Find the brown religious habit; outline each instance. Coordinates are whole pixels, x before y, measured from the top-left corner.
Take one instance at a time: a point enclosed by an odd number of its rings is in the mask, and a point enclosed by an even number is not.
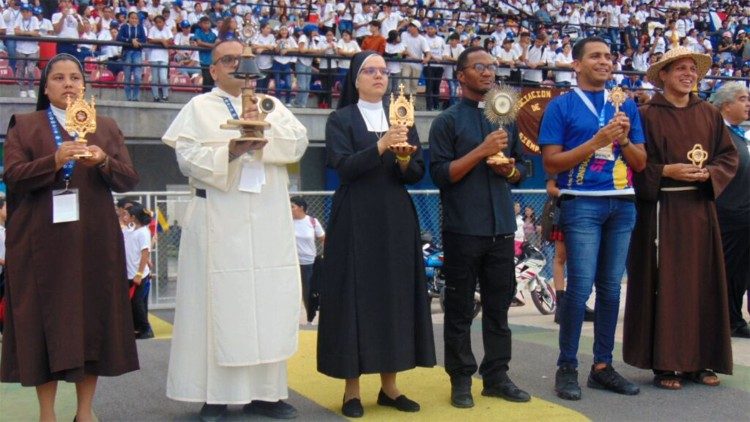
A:
[[[732,374],[732,357],[728,316],[727,291],[720,232],[715,205],[715,200],[732,179],[738,164],[738,156],[720,113],[714,107],[691,94],[687,107],[677,108],[657,92],[648,105],[640,109],[646,139],[647,165],[644,171],[634,174],[637,208],[637,219],[631,241],[627,267],[628,271],[627,298],[625,312],[623,349],[624,361],[639,368],[684,372],[693,372],[707,369],[726,374]],[[703,165],[711,174],[707,182],[689,183],[662,177],[664,164],[689,163],[688,153],[699,143],[708,155]]]
[[[61,170],[55,171],[56,143],[45,111],[32,112],[11,117],[5,145],[5,181],[8,187],[7,211],[7,279],[6,288],[7,310],[0,365],[0,382],[19,382],[25,386],[37,386],[53,380],[82,381],[84,375],[114,376],[139,369],[129,299],[122,232],[115,213],[111,191],[130,191],[138,182],[138,176],[133,167],[120,130],[111,118],[97,116],[97,131],[87,136],[88,145],[98,145],[109,157],[109,163],[102,168],[76,165],[69,186],[79,190],[79,221],[53,224],[52,191],[65,188]],[[60,125],[64,142],[72,140],[64,126]]]

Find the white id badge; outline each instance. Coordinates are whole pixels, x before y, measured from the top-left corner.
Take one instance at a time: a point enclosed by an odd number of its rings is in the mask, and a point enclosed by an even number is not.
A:
[[[238,190],[251,193],[260,193],[263,186],[266,182],[265,172],[263,163],[259,160],[254,160],[249,162],[243,162],[241,172]]]
[[[62,223],[78,221],[79,219],[79,200],[78,189],[62,189],[52,191],[53,207],[53,223]]]
[[[594,159],[599,159],[611,161],[615,161],[615,158],[612,145],[607,145],[596,150],[594,154]]]

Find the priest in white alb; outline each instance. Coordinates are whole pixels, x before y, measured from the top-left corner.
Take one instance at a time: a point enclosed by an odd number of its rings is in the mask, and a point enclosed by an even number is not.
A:
[[[219,128],[222,124],[242,113],[241,88],[244,82],[231,76],[238,64],[244,46],[236,41],[226,41],[214,46],[210,71],[217,85],[212,91],[195,97],[181,110],[163,137],[163,142],[174,149],[179,166],[195,192],[184,217],[179,256],[176,308],[167,383],[167,396],[173,400],[204,403],[200,416],[204,420],[218,420],[226,411],[228,405],[245,403],[244,412],[283,419],[297,417],[297,409],[282,401],[288,397],[286,362],[297,350],[300,294],[300,276],[297,261],[293,222],[289,205],[287,164],[299,162],[308,144],[306,129],[282,103],[271,96],[276,108],[265,119],[271,126],[263,135],[269,142],[259,150],[253,142],[229,142],[239,136],[239,131]],[[241,116],[252,121],[260,118],[256,107]]]

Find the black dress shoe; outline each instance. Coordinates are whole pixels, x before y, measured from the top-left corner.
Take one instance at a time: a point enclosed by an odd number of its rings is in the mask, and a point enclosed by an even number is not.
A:
[[[420,409],[420,405],[416,402],[409,399],[403,394],[399,396],[395,399],[392,399],[385,394],[382,389],[381,389],[378,395],[377,404],[383,406],[393,407],[400,411],[407,412],[418,412]]]
[[[150,328],[148,331],[144,332],[140,332],[137,334],[136,335],[136,339],[140,340],[141,339],[149,339],[154,338],[154,334],[152,330]]]
[[[470,408],[474,406],[473,398],[471,392],[471,379],[451,379],[451,406],[458,408]]]
[[[518,388],[506,375],[501,381],[495,383],[491,383],[485,386],[482,391],[482,396],[493,397],[500,397],[512,402],[526,402],[530,401],[530,395],[526,392]]]
[[[275,402],[254,400],[250,403],[245,405],[243,408],[244,413],[260,415],[275,419],[295,419],[298,415],[298,411],[291,405],[280,400]]]
[[[201,421],[206,422],[212,422],[219,421],[225,414],[227,409],[227,405],[211,404],[205,403],[202,407],[199,414]]]
[[[588,378],[587,385],[589,388],[613,391],[619,394],[628,395],[638,395],[640,390],[637,385],[627,380],[614,370],[613,366],[609,365],[599,370],[595,370],[593,365]]]
[[[750,338],[750,327],[747,325],[733,329],[731,333],[731,337],[742,338]]]
[[[558,397],[567,400],[581,400],[581,390],[578,381],[578,371],[574,366],[564,365],[559,367],[556,373],[555,386],[555,391]]]
[[[358,418],[364,416],[364,411],[363,407],[359,398],[353,398],[344,402],[342,408],[342,415],[352,418]]]

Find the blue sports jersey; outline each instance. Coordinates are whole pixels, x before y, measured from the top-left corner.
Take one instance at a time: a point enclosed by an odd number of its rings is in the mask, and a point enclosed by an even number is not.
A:
[[[575,91],[571,91],[552,100],[548,105],[543,115],[539,137],[539,146],[552,145],[561,145],[564,151],[571,150],[591,139],[599,129],[601,120],[603,124],[610,121],[615,113],[614,105],[610,102],[604,103],[604,91],[593,92],[589,91],[581,91],[588,97],[597,113],[593,113]],[[565,193],[596,195],[611,195],[632,194],[631,170],[626,164],[619,144],[613,143],[612,156],[605,160],[594,154],[568,171],[558,174],[557,179],[558,187]],[[635,144],[643,144],[645,139],[637,106],[632,99],[627,99],[620,109],[630,118],[631,126],[629,136],[630,141]]]

